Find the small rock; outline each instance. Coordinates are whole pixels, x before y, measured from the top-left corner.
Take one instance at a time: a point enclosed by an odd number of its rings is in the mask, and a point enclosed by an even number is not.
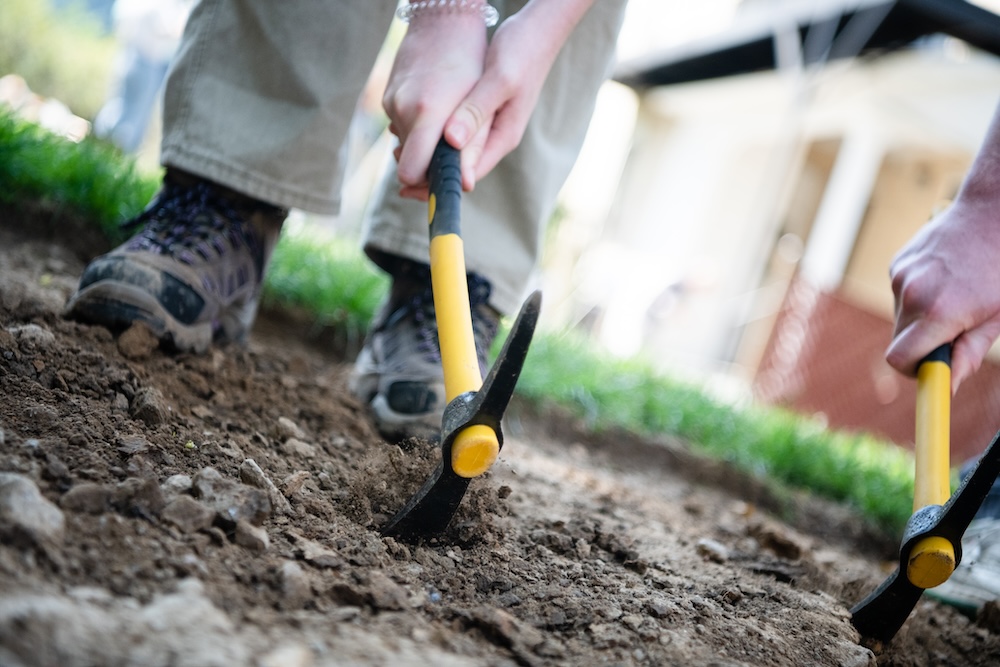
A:
[[[310,478],[311,474],[307,471],[297,471],[285,477],[282,483],[281,489],[284,495],[289,498],[293,497],[301,491],[306,482]]]
[[[161,514],[163,519],[177,527],[182,533],[191,534],[210,527],[213,523],[216,513],[215,511],[187,495],[179,495],[166,505]]]
[[[44,476],[49,479],[56,480],[65,480],[69,478],[69,468],[63,461],[53,454],[46,454],[46,464],[44,470]]]
[[[138,321],[133,324],[119,336],[117,343],[118,351],[126,358],[132,360],[146,360],[159,345],[159,341],[156,336],[144,322]]]
[[[110,508],[113,493],[112,489],[103,485],[92,483],[81,483],[72,487],[60,498],[59,503],[62,508],[69,511],[92,514],[100,514],[105,512]]]
[[[787,560],[799,560],[806,548],[783,528],[775,525],[767,524],[760,524],[750,526],[750,533],[762,547],[771,551],[781,558]]]
[[[312,652],[304,646],[297,644],[282,646],[270,652],[261,659],[260,667],[313,667],[315,663]]]
[[[369,574],[369,598],[372,605],[376,610],[402,610],[408,608],[410,597],[406,590],[381,571],[375,570]]]
[[[284,609],[300,609],[312,596],[312,589],[308,578],[305,572],[299,564],[293,561],[285,561],[280,567],[278,572],[282,596],[281,605]]]
[[[9,473],[0,473],[0,534],[16,543],[40,545],[49,542],[61,542],[64,534],[65,526],[65,519],[62,511],[43,496],[33,481],[21,475]]]
[[[724,545],[717,541],[707,538],[702,538],[696,544],[696,549],[699,554],[707,560],[718,563],[723,563],[730,559],[729,550]]]
[[[127,413],[129,409],[129,404],[128,399],[123,393],[115,393],[114,397],[112,400],[112,409],[118,412]]]
[[[144,422],[147,426],[154,427],[159,425],[166,421],[170,411],[160,391],[154,388],[147,387],[137,390],[131,405],[131,417]]]
[[[35,324],[28,324],[18,327],[13,327],[9,330],[16,338],[22,349],[29,350],[40,350],[50,348],[55,342],[55,335],[47,329]]]
[[[167,501],[178,495],[188,493],[192,488],[193,483],[190,476],[182,474],[176,474],[167,478],[161,485],[161,492]]]
[[[329,549],[317,542],[293,533],[288,534],[296,541],[296,548],[295,553],[301,558],[316,567],[325,568],[339,568],[343,566],[343,559],[335,552]]]
[[[271,504],[266,493],[260,490],[223,477],[216,469],[208,467],[203,469],[194,477],[192,491],[194,496],[216,511],[220,519],[231,528],[240,521],[246,521],[259,527],[271,512]]]
[[[164,507],[164,499],[158,483],[153,479],[129,478],[120,483],[116,488],[113,494],[112,501],[113,506],[124,514],[148,519],[159,515]]]
[[[520,621],[508,612],[500,609],[488,607],[474,611],[474,617],[476,622],[487,634],[502,639],[504,644],[511,646],[523,646],[529,648],[539,646],[545,639],[541,632],[535,628]]]
[[[141,436],[127,436],[119,439],[117,448],[118,452],[127,456],[145,452],[149,450],[150,446],[147,440]],[[125,397],[119,394],[120,396]]]
[[[299,456],[305,458],[313,458],[316,454],[316,450],[314,446],[297,438],[288,438],[281,446],[282,453],[289,456]]]
[[[834,654],[839,656],[838,663],[838,667],[876,667],[877,661],[872,651],[865,647],[852,642],[840,640],[836,642],[830,647]]]
[[[295,438],[303,441],[307,436],[299,426],[295,422],[288,418],[284,417],[280,417],[277,422],[276,427],[276,432],[280,440],[286,440],[290,438]]]
[[[246,484],[256,487],[266,492],[275,512],[279,514],[289,514],[292,510],[291,505],[285,496],[281,494],[277,487],[253,459],[245,459],[241,464],[239,470],[241,480]]]
[[[267,532],[263,527],[254,525],[245,520],[239,520],[236,524],[234,539],[235,543],[251,551],[259,553],[266,551],[269,546],[269,538]]]
[[[660,619],[669,617],[676,607],[668,601],[663,599],[654,599],[647,604],[647,613],[652,617]]]

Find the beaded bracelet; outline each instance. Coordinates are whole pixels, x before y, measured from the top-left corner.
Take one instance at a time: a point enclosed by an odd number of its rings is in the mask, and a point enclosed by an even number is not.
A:
[[[472,0],[420,0],[400,6],[396,12],[396,16],[404,23],[409,23],[412,18],[421,13],[432,11],[451,13],[475,12],[481,15],[485,22],[486,27],[492,27],[498,22],[499,16],[498,11],[492,6],[486,3]]]

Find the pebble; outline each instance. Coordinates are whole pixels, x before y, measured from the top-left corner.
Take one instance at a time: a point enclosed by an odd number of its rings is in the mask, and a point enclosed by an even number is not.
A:
[[[100,514],[106,512],[110,507],[113,492],[110,488],[100,484],[86,482],[77,484],[68,490],[59,500],[59,505],[64,509],[70,511],[91,514]]]
[[[410,597],[405,588],[395,582],[386,574],[378,570],[373,570],[369,576],[369,593],[372,606],[378,610],[390,610],[394,611],[407,609],[410,605]]]
[[[281,446],[281,450],[285,455],[294,456],[299,456],[307,459],[312,458],[316,455],[316,448],[312,445],[297,438],[292,437],[286,440]]]
[[[17,339],[21,347],[30,350],[36,349],[41,350],[50,348],[55,342],[55,335],[47,329],[35,324],[27,324],[22,326],[12,327],[9,330]]]
[[[219,518],[227,524],[234,525],[242,520],[259,527],[270,514],[272,508],[267,494],[263,491],[224,477],[215,468],[207,467],[198,472],[193,480],[192,493],[197,499],[217,512]]]
[[[301,645],[300,644],[282,646],[270,652],[261,659],[260,667],[312,667],[316,664],[313,658],[312,652],[307,648]]]
[[[291,505],[273,482],[253,459],[245,459],[240,466],[239,471],[241,482],[260,489],[266,492],[275,512],[279,514],[289,514],[292,510]]]
[[[719,542],[708,538],[702,538],[696,544],[696,550],[701,556],[707,560],[718,563],[723,563],[729,560],[730,555],[727,547]]]
[[[0,473],[0,534],[8,535],[16,541],[20,538],[37,545],[49,542],[61,543],[65,530],[65,518],[63,512],[54,504],[45,498],[31,479],[21,475],[10,473]]]
[[[148,519],[160,515],[165,506],[165,502],[159,486],[155,479],[143,479],[129,478],[118,484],[113,494],[112,501],[113,506],[121,512],[129,516],[135,516]]]
[[[276,431],[278,436],[281,440],[285,440],[292,438],[303,440],[307,437],[303,430],[293,421],[286,417],[281,417],[277,420]]]
[[[253,552],[262,553],[268,549],[270,541],[267,532],[263,527],[254,525],[245,520],[239,520],[236,524],[234,539],[235,543]]]
[[[187,495],[178,495],[166,505],[162,512],[162,518],[179,529],[182,533],[191,534],[210,527],[213,523],[217,512]]]
[[[308,577],[302,567],[294,561],[286,560],[280,567],[278,572],[282,597],[281,606],[286,609],[301,609],[312,596],[312,589]]]
[[[190,476],[182,474],[176,474],[167,478],[161,485],[161,491],[164,496],[168,500],[178,495],[187,493],[191,490],[193,483]]]

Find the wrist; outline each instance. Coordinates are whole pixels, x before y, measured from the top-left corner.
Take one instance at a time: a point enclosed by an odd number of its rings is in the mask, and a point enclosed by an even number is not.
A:
[[[463,14],[480,17],[486,27],[491,27],[497,23],[499,15],[496,9],[485,1],[479,0],[417,0],[399,7],[396,12],[396,16],[404,23],[409,23],[442,14]]]

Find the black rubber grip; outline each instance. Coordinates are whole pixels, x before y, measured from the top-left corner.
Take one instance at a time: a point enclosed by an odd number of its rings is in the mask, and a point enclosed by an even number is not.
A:
[[[946,343],[935,349],[922,359],[921,363],[936,361],[943,362],[950,367],[951,363],[951,357],[952,347],[951,343]]]
[[[460,210],[462,190],[461,181],[460,152],[441,138],[435,149],[430,165],[428,176],[430,192],[435,201],[433,216],[430,223],[430,238],[446,234],[460,235]]]

